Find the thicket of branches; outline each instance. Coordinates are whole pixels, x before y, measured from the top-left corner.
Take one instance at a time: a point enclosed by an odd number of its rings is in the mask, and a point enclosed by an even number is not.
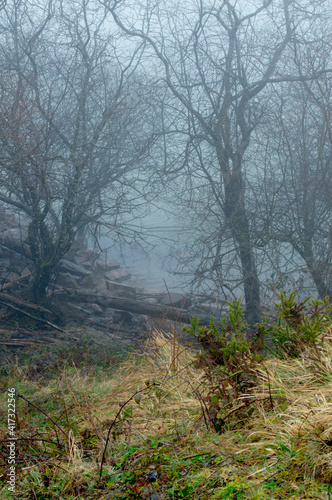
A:
[[[252,325],[261,319],[262,283],[270,272],[274,287],[290,276],[307,276],[320,297],[331,294],[331,178],[332,166],[331,97],[331,34],[329,2],[270,0],[249,4],[238,0],[153,3],[100,0],[50,1],[40,8],[26,0],[16,0],[1,10],[1,101],[0,200],[25,214],[29,221],[29,242],[36,268],[32,289],[36,299],[43,297],[59,260],[71,245],[78,228],[90,223],[114,224],[118,214],[131,208],[130,200],[145,194],[144,187],[151,179],[152,171],[158,174],[158,187],[173,185],[176,204],[189,211],[195,225],[196,241],[191,244],[192,261],[186,262],[194,284],[224,294],[243,292],[246,305],[246,320]]]
[[[45,297],[46,289],[57,270],[58,262],[70,248],[77,232],[86,225],[103,224],[117,229],[117,221],[121,214],[132,210],[148,183],[149,155],[155,139],[155,110],[151,111],[151,94],[139,66],[143,48],[121,46],[121,39],[113,35],[112,28],[106,21],[106,12],[92,1],[60,2],[49,1],[40,6],[28,1],[16,0],[2,10],[0,33],[1,40],[0,63],[1,80],[0,97],[0,201],[24,215],[28,221],[28,241],[36,270],[31,285],[31,293],[36,301]]]
[[[139,43],[143,40],[162,68],[164,81],[173,99],[173,106],[186,116],[178,132],[187,137],[184,152],[184,174],[190,187],[187,198],[194,208],[199,207],[198,220],[203,221],[198,230],[198,251],[194,256],[196,282],[214,282],[218,291],[226,287],[236,289],[241,285],[246,303],[246,318],[251,325],[260,320],[261,290],[260,279],[269,265],[281,275],[289,271],[285,262],[292,251],[293,269],[305,266],[321,297],[330,291],[331,241],[329,195],[324,195],[320,186],[331,170],[330,114],[331,103],[328,90],[331,83],[329,4],[325,2],[314,3],[269,0],[251,5],[238,1],[200,1],[184,6],[177,3],[140,5],[138,20],[131,21],[128,4],[104,0],[104,4],[123,32]],[[271,247],[278,257],[284,253],[282,269],[269,259]]]

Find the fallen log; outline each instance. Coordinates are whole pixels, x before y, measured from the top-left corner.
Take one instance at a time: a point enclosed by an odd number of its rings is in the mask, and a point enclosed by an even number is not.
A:
[[[65,331],[47,320],[42,318],[40,318],[14,306],[11,304],[2,300],[0,300],[0,304],[2,304],[9,308],[10,308],[16,311],[37,321],[52,327],[53,328],[61,332]]]
[[[37,304],[26,301],[19,298],[6,293],[1,293],[0,291],[0,300],[2,301],[9,302],[22,307],[26,307],[26,308],[35,310],[40,312],[44,312],[49,314],[53,313],[49,310]]]
[[[63,293],[57,294],[57,298],[63,298],[63,300],[68,300],[69,296],[72,301],[91,303],[95,303],[105,308],[110,308],[153,317],[166,317],[172,320],[180,321],[184,323],[190,323],[191,319],[195,316],[200,319],[200,325],[210,324],[211,316],[190,310],[188,310],[156,304],[151,304],[147,302],[133,299],[122,298],[77,290],[72,290],[65,294]]]

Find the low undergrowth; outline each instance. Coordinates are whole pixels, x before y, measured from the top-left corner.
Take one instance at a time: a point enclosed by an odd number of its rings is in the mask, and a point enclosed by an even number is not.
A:
[[[68,499],[213,499],[327,499],[332,497],[332,332],[328,301],[297,304],[293,295],[281,294],[278,321],[273,325],[259,324],[252,340],[246,338],[247,327],[239,301],[231,304],[229,320],[200,327],[195,319],[187,329],[200,343],[203,349],[199,352],[178,342],[181,332],[173,332],[173,336],[154,331],[142,352],[134,352],[113,370],[105,370],[103,378],[97,368],[85,370],[76,363],[61,364],[52,377],[30,377],[28,367],[18,363],[2,375],[0,445],[0,455],[4,466],[0,478],[0,498],[43,499],[53,498]],[[11,431],[15,437],[15,496],[8,488]],[[15,422],[8,427],[8,399],[15,400]]]

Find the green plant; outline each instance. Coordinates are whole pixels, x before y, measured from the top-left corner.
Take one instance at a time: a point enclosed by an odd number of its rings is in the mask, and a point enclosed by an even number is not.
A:
[[[222,319],[216,324],[212,316],[209,326],[199,326],[199,319],[194,316],[189,327],[183,327],[184,331],[194,336],[204,349],[197,355],[196,366],[202,368],[205,374],[205,387],[208,391],[206,395],[200,397],[201,406],[207,426],[209,422],[217,432],[221,432],[225,425],[225,417],[234,412],[229,410],[239,401],[239,396],[254,384],[255,366],[264,359],[253,346],[252,342],[248,341],[248,325],[244,318],[244,309],[240,304],[240,299],[229,303],[229,320]],[[243,405],[241,405],[241,410],[237,415],[242,419],[249,414],[242,411]]]
[[[248,331],[248,326],[244,318],[244,308],[240,304],[240,298],[237,301],[227,302],[230,308],[229,315],[229,322],[224,319],[219,320],[218,324],[216,325],[212,316],[209,326],[199,326],[199,319],[195,317],[191,319],[191,325],[182,329],[196,338],[202,346],[211,363],[212,360],[213,365],[224,366],[227,374],[236,371],[243,366],[243,359],[252,356],[251,348],[251,343],[245,338]]]
[[[295,357],[299,355],[306,346],[315,346],[322,336],[328,325],[331,324],[331,305],[327,296],[323,300],[307,298],[298,303],[294,291],[287,295],[286,291],[281,291],[278,297],[281,303],[275,303],[278,310],[278,321],[271,330],[271,339],[274,345],[276,354],[280,357]]]

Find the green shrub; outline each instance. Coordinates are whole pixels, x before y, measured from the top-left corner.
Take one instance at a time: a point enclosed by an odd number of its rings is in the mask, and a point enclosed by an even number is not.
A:
[[[217,432],[222,431],[226,424],[225,420],[230,412],[234,417],[240,417],[241,421],[248,416],[248,412],[244,411],[234,412],[229,410],[239,402],[240,395],[246,392],[248,388],[253,386],[255,382],[255,366],[264,359],[253,347],[253,343],[247,340],[248,326],[244,318],[244,309],[240,304],[240,299],[228,303],[230,308],[229,315],[229,320],[222,319],[216,324],[212,316],[209,326],[199,326],[199,319],[194,316],[189,327],[183,327],[184,331],[194,336],[204,350],[198,354],[196,360],[196,366],[202,368],[205,374],[204,387],[208,392],[200,396],[201,404],[206,423],[210,422]]]
[[[288,296],[285,291],[281,291],[278,297],[281,303],[275,303],[278,310],[278,321],[270,330],[271,339],[274,346],[275,354],[281,357],[297,357],[307,345],[313,347],[322,339],[322,335],[328,326],[332,324],[331,317],[331,305],[327,296],[323,300],[307,298],[298,304],[296,300],[295,292],[291,292]]]

